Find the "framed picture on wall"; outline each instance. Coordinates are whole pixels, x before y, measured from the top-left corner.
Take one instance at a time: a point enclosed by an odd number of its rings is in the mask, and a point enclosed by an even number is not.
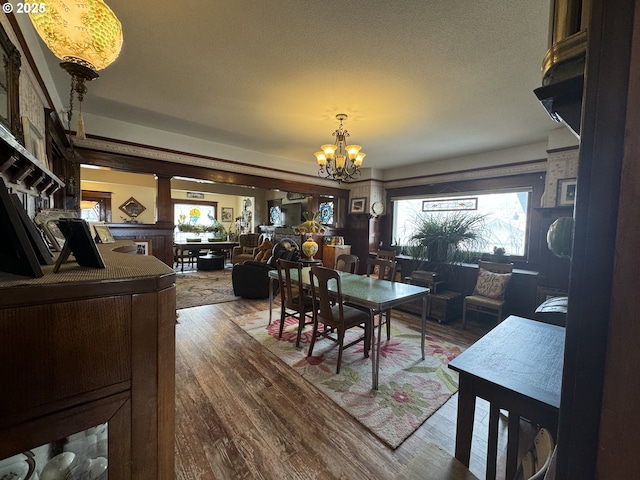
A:
[[[367,200],[366,196],[361,198],[352,198],[350,204],[350,213],[355,214],[362,213],[366,213],[366,206]]]
[[[45,152],[45,143],[43,135],[40,132],[26,116],[22,116],[23,131],[25,147],[37,159],[48,169],[51,169]]]
[[[232,222],[234,219],[233,212],[234,214],[234,209],[231,207],[222,207],[221,210],[221,221],[224,222]]]
[[[575,204],[575,200],[577,183],[577,178],[569,178],[567,179],[559,179],[557,189],[557,206],[572,206]]]

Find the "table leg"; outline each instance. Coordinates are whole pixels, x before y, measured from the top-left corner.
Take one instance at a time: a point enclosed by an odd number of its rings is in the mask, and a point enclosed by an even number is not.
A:
[[[494,480],[496,477],[497,450],[498,446],[498,429],[500,410],[496,405],[490,404],[489,424],[488,431],[488,439],[486,463],[486,480]],[[514,477],[506,477],[510,479]]]
[[[375,329],[375,324],[373,312],[370,309],[370,320],[371,324],[370,333],[370,337],[371,355],[370,353],[372,368],[372,387],[375,391],[378,389],[377,378],[377,363],[376,358],[379,348],[376,348]]]
[[[269,278],[269,323],[267,324],[271,325],[272,321],[272,314],[273,294],[273,285],[274,279],[270,277]]]
[[[378,324],[377,343],[377,347],[375,351],[374,360],[374,364],[372,367],[374,372],[373,375],[373,387],[376,391],[378,388],[379,373],[380,353],[380,349],[382,329],[382,318],[384,312],[380,311],[379,313]],[[372,329],[375,330],[375,322]]]
[[[425,358],[425,346],[426,324],[427,300],[427,295],[423,296],[422,305],[421,328],[421,344],[422,360],[426,359]]]
[[[456,431],[456,439],[455,456],[464,466],[469,467],[471,448],[474,416],[475,412],[475,396],[473,386],[473,379],[460,372],[459,381],[458,404]]]
[[[517,470],[518,452],[519,438],[520,416],[509,410],[508,429],[507,449],[506,468],[506,478],[514,478]]]

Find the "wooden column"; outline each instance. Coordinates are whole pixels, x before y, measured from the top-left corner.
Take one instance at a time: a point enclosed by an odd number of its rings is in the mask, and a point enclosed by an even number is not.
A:
[[[162,176],[158,175],[157,182],[157,223],[168,223],[173,224],[173,214],[171,198],[171,176]]]

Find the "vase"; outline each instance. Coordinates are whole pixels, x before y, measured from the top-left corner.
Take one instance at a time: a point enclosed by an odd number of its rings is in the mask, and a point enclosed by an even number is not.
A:
[[[319,248],[318,244],[314,241],[311,235],[307,235],[307,238],[301,247],[303,255],[304,255],[305,259],[312,259],[317,252]]]

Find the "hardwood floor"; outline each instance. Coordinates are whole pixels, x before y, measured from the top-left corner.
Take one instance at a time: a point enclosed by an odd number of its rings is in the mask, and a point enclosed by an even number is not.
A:
[[[474,479],[454,458],[457,397],[456,394],[396,450],[390,449],[352,418],[234,324],[233,318],[268,308],[268,301],[242,300],[180,310],[176,332],[176,480],[275,479]],[[488,403],[478,400],[470,469],[477,478],[484,478],[488,413]],[[467,347],[493,326],[471,321],[463,332],[459,321],[444,325],[429,321],[428,332]],[[394,316],[419,329],[418,317],[394,311]],[[501,434],[499,448],[502,452],[506,443],[505,434]],[[506,417],[500,425],[501,433],[506,432]]]

